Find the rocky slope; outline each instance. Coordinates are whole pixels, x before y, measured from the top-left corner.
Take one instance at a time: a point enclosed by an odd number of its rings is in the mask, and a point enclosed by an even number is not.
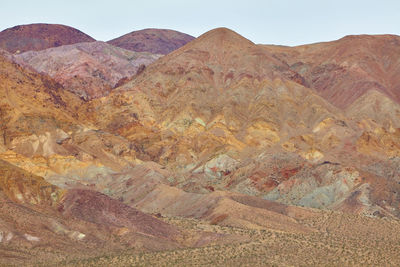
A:
[[[1,107],[0,110],[2,125],[2,144],[7,146],[16,138],[32,134],[42,134],[59,128],[68,131],[75,128],[79,125],[76,114],[77,109],[80,104],[80,100],[72,94],[62,90],[62,87],[50,78],[36,73],[23,68],[4,57],[0,57],[0,77],[1,81],[0,90],[1,98],[0,102]]]
[[[219,244],[243,241],[248,237],[231,234],[220,234],[197,230],[190,230],[181,228],[144,213],[117,200],[96,191],[85,189],[72,189],[66,190],[49,183],[42,178],[27,172],[0,159],[0,256],[0,264],[18,264],[27,263],[35,265],[40,264],[55,264],[61,261],[91,257],[98,255],[117,253],[122,250],[131,249],[138,252],[160,251]]]
[[[351,204],[358,213],[390,215],[400,214],[395,204],[400,200],[389,192],[391,186],[395,186],[396,178],[392,178],[384,184],[378,182],[382,175],[371,171],[370,164],[378,158],[384,162],[391,156],[396,156],[398,150],[395,144],[398,137],[395,128],[398,122],[398,115],[385,115],[398,104],[385,100],[371,111],[348,107],[347,111],[334,106],[316,88],[307,88],[307,80],[265,47],[256,45],[230,30],[222,28],[208,32],[189,44],[158,60],[132,81],[117,89],[106,99],[92,101],[85,106],[86,110],[98,110],[99,116],[94,113],[92,117],[97,127],[123,136],[135,144],[140,144],[137,156],[142,160],[152,160],[168,167],[172,172],[171,184],[193,193],[208,192],[215,190],[231,190],[289,204],[320,208],[349,209]],[[381,204],[383,195],[375,191],[387,191],[393,204],[392,208]],[[389,167],[393,173],[398,170],[394,167]],[[374,121],[384,117],[386,121]]]
[[[286,63],[291,69],[299,74],[304,80],[307,86],[314,89],[322,96],[330,102],[339,107],[347,107],[366,92],[370,90],[375,90],[384,93],[398,103],[400,100],[400,81],[398,74],[400,71],[400,65],[398,61],[398,55],[400,51],[400,37],[393,35],[361,35],[357,36],[347,36],[339,40],[331,42],[306,45],[294,47],[270,46],[262,46],[267,50]]]
[[[1,56],[0,61],[1,68],[0,73],[0,110],[1,132],[0,151],[3,159],[26,167],[28,171],[33,172],[42,176],[47,173],[56,173],[87,168],[94,166],[101,168],[107,166],[114,169],[118,169],[130,164],[135,160],[135,152],[131,143],[123,138],[97,130],[90,122],[85,115],[78,112],[83,103],[81,99],[66,90],[62,86],[46,76],[25,69]]]
[[[43,178],[30,174],[4,161],[0,161],[0,199],[1,203],[0,228],[0,263],[12,262],[17,263],[27,262],[36,263],[40,260],[47,263],[71,257],[75,258],[84,257],[93,254],[130,247],[145,250],[171,249],[183,246],[181,233],[177,228],[141,212],[99,193],[87,190],[71,190],[67,191],[45,182]]]
[[[27,25],[21,25],[6,29],[0,32],[0,48],[1,48],[11,53],[19,53],[31,50],[42,50],[47,48],[83,42],[91,42],[95,41],[93,38],[82,32],[69,26],[54,24],[31,24]]]
[[[62,85],[66,89],[72,92],[85,100],[101,97],[107,95],[116,85],[122,79],[127,79],[133,76],[140,70],[160,57],[159,55],[135,52],[116,47],[103,42],[89,42],[62,46],[39,51],[31,51],[19,54],[14,56],[15,61],[22,65],[32,68],[38,72],[46,74]]]
[[[217,29],[206,34],[182,48],[158,60],[133,81],[119,88],[106,99],[88,103],[89,109],[100,107],[100,113],[109,115],[95,118],[98,127],[112,131],[135,140],[148,150],[151,158],[157,160],[164,158],[171,164],[179,154],[172,152],[171,160],[159,150],[171,142],[182,151],[186,150],[185,146],[190,146],[194,152],[180,155],[182,163],[193,163],[202,152],[207,159],[207,153],[215,153],[217,147],[227,146],[238,151],[246,147],[270,147],[274,144],[280,142],[280,130],[284,129],[288,136],[296,127],[295,122],[302,121],[304,130],[327,116],[335,117],[336,109],[310,90],[291,80],[292,76],[275,70],[283,66],[281,62],[238,34],[226,29]],[[148,131],[145,136],[146,140],[141,140],[140,131]],[[149,139],[160,140],[149,144],[152,148],[147,145]],[[312,112],[311,108],[318,109],[318,113]],[[130,99],[141,99],[136,102]],[[206,143],[210,147],[202,147]],[[166,148],[163,152],[170,153]]]
[[[139,52],[149,52],[155,54],[167,54],[181,47],[196,38],[189,35],[176,31],[172,30],[160,29],[145,29],[143,30],[135,31],[109,41],[108,42],[109,44],[126,49]]]

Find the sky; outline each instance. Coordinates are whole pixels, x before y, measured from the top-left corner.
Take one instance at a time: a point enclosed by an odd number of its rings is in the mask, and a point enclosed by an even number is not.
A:
[[[350,34],[393,34],[400,35],[400,0],[394,0],[286,0],[229,0],[203,0],[199,1],[181,0],[130,0],[115,0],[109,1],[95,0],[0,0],[0,30],[22,24],[39,23],[53,23],[62,24],[74,27],[99,40],[106,41],[136,30],[147,28],[161,28],[172,29],[192,35],[196,37],[214,28],[221,27],[228,27],[256,43],[287,45],[296,45],[335,40]]]

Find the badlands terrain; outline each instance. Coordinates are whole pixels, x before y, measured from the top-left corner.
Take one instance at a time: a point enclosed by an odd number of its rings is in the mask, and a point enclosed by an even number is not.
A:
[[[256,44],[235,32],[225,28],[213,29],[197,38],[171,30],[147,29],[130,33],[107,42],[97,41],[78,30],[63,25],[33,24],[13,27],[0,32],[0,265],[71,266],[186,266],[190,265],[231,266],[398,266],[400,262],[400,79],[400,37],[392,35],[348,36],[336,41],[291,47]]]

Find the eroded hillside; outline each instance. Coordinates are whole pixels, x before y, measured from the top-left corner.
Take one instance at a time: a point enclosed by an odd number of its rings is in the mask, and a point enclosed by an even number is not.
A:
[[[381,264],[398,248],[398,228],[400,212],[400,110],[397,81],[399,56],[396,36],[350,36],[337,41],[289,48],[257,45],[229,29],[219,28],[205,34],[137,71],[135,63],[131,70],[123,66],[139,54],[96,42],[55,48],[13,56],[3,51],[0,61],[1,128],[0,159],[4,160],[1,197],[10,206],[2,219],[11,218],[27,207],[38,212],[30,215],[34,221],[42,217],[46,230],[13,227],[14,223],[3,223],[3,240],[10,233],[17,237],[15,247],[32,246],[50,232],[48,245],[61,233],[72,250],[86,246],[82,253],[65,252],[62,264],[132,264],[142,260],[149,265],[164,259],[166,263],[189,264],[188,259],[196,255],[199,264],[272,264],[295,265],[300,261],[312,264]],[[98,258],[74,262],[74,257],[87,258],[93,243],[111,251],[97,251]],[[40,74],[11,62],[18,56],[49,75]],[[70,83],[88,93],[98,92],[83,100],[71,92]],[[104,93],[103,82],[113,84],[121,77],[134,72],[133,76]],[[29,247],[9,255],[9,262],[24,262],[20,255],[30,252]],[[98,70],[104,67],[104,79],[95,76],[90,69]],[[50,218],[63,225],[61,232],[54,230]],[[82,240],[66,238],[76,232],[83,234]],[[94,63],[81,72],[81,61]],[[9,175],[14,172],[21,173],[22,181]],[[10,243],[2,243],[5,252]],[[49,257],[55,250],[39,257]],[[399,259],[392,257],[394,266]],[[79,79],[71,74],[79,72]],[[61,55],[59,63],[53,60]],[[125,246],[128,252],[119,252]]]

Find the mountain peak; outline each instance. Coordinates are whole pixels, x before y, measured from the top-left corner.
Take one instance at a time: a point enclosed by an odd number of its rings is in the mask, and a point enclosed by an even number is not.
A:
[[[109,44],[129,50],[140,52],[149,52],[155,54],[167,54],[175,50],[196,38],[193,37],[193,36],[173,30],[165,29],[160,29],[150,28],[131,32],[115,39],[108,41]]]
[[[197,50],[202,51],[206,51],[211,54],[220,55],[226,53],[231,54],[236,52],[239,56],[243,54],[243,51],[247,51],[256,47],[256,45],[252,42],[234,31],[227,28],[221,27],[209,31],[203,34],[177,51],[179,55],[183,51]]]
[[[197,40],[198,42],[207,41],[221,43],[221,42],[226,43],[235,43],[238,45],[242,44],[247,45],[254,45],[254,43],[232,30],[224,27],[220,27],[209,31],[200,36]]]
[[[20,25],[3,30],[0,34],[0,48],[4,49],[11,53],[22,52],[33,50],[42,50],[53,47],[83,42],[89,42],[96,41],[92,37],[74,28],[68,26],[57,24],[49,24],[40,23],[36,24]]]

